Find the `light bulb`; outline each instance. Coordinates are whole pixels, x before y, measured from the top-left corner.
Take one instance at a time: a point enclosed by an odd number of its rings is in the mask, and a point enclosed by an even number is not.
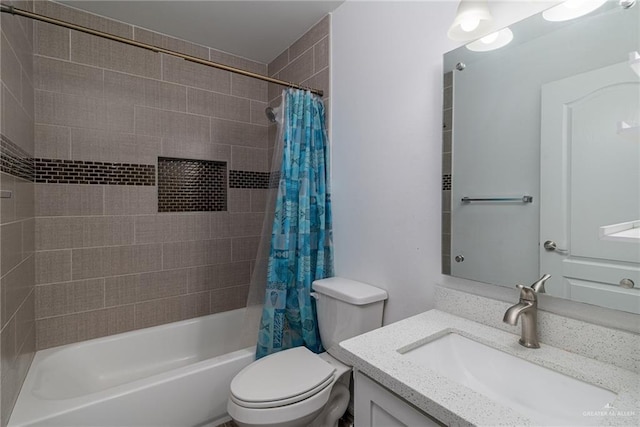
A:
[[[488,35],[480,39],[481,42],[485,44],[490,44],[496,41],[499,35],[499,32],[495,32],[493,33]]]
[[[469,17],[462,20],[461,19],[460,25],[461,29],[466,32],[470,32],[474,30],[478,27],[480,23],[480,19],[473,17]]]

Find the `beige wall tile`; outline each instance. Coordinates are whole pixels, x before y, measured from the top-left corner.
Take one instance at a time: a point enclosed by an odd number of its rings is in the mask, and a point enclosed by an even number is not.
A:
[[[124,332],[134,329],[134,305],[123,306],[80,313],[37,320],[36,325],[37,346],[39,350],[47,348]]]
[[[134,106],[107,99],[105,103],[105,128],[116,132],[133,133],[135,129],[134,110]]]
[[[32,333],[35,327],[35,289],[32,287],[31,291],[16,313],[16,338],[19,358],[23,352],[32,352],[35,348],[35,335]]]
[[[260,236],[261,234],[264,216],[264,213],[233,213],[229,215],[230,217],[230,232],[233,237]]]
[[[140,281],[140,274],[134,274],[132,275],[114,276],[105,278],[105,307],[108,307],[135,303],[137,299],[137,288]]]
[[[231,241],[228,239],[212,239],[214,240],[163,243],[163,269],[171,269],[204,265],[227,263],[231,261]]]
[[[265,212],[268,198],[269,194],[269,190],[265,189],[257,189],[253,190],[250,190],[251,212]]]
[[[250,212],[251,210],[250,189],[239,189],[229,188],[227,198],[228,212]]]
[[[119,246],[103,247],[72,250],[72,276],[74,280],[98,277],[112,276],[133,273],[156,271],[162,269],[162,248],[160,244],[152,244],[148,245],[141,245]]]
[[[130,25],[76,9],[58,3],[47,1],[36,1],[34,5],[35,12],[96,30],[106,32],[127,38],[133,38],[133,29]]]
[[[266,102],[268,95],[268,83],[257,79],[237,74],[232,74],[231,79],[231,94],[236,96],[253,99]]]
[[[33,291],[35,284],[35,256],[30,256],[7,274],[3,276],[0,282],[1,292],[1,296],[3,303],[2,311],[1,327],[5,326],[11,317],[15,315],[19,308],[24,303],[26,299]]]
[[[35,141],[34,156],[38,158],[71,159],[71,145],[70,128],[51,125],[35,124]]]
[[[157,187],[153,186],[120,186],[110,185],[104,187],[104,211],[105,215],[131,215],[157,213]]]
[[[176,111],[186,111],[186,87],[183,86],[116,72],[107,70],[105,73],[105,95],[110,99],[126,104],[137,105]]]
[[[254,61],[244,58],[229,54],[228,53],[211,48],[210,51],[210,59],[211,61],[238,68],[260,74],[265,74],[267,71],[267,65],[259,62]]]
[[[21,222],[12,222],[14,223],[5,224],[0,227],[0,275],[3,276],[20,263],[23,259],[22,232],[22,226]]]
[[[313,50],[309,50],[295,59],[279,72],[279,78],[286,81],[301,82],[311,77],[314,73],[314,64],[313,66],[314,55]]]
[[[76,160],[132,163],[143,164],[156,164],[161,145],[161,138],[134,134],[90,129],[75,128],[71,130],[71,159]]]
[[[2,102],[1,121],[3,128],[3,134],[22,149],[31,155],[34,151],[34,135],[33,118],[28,116],[26,112],[10,92],[4,87],[2,87]]]
[[[51,283],[71,281],[71,250],[58,250],[56,251],[39,251],[35,253],[36,273],[36,284],[46,284]]]
[[[325,17],[308,31],[299,39],[289,47],[290,60],[295,59],[325,37],[329,35],[330,27],[330,16],[326,15]]]
[[[37,123],[43,124],[89,128],[94,129],[104,129],[106,125],[106,104],[104,100],[99,98],[91,98],[78,95],[73,95],[36,90],[35,95],[35,119]]]
[[[199,293],[189,294],[182,297],[182,319],[188,319],[203,316],[210,314],[210,292],[203,292]]]
[[[0,72],[2,77],[2,81],[20,104],[22,101],[22,67],[9,42],[6,38],[4,34],[2,34],[0,48],[2,53],[2,57],[0,63]]]
[[[137,41],[170,50],[204,59],[209,59],[209,50],[207,47],[199,45],[193,43],[154,32],[138,27],[134,27],[134,39]]]
[[[119,245],[134,244],[134,217],[120,216],[114,217],[108,216],[106,217],[41,217],[36,219],[36,243],[38,250],[45,250]]]
[[[252,260],[256,258],[258,247],[260,240],[260,236],[254,236],[252,237],[240,237],[232,239],[232,261],[236,262],[241,261]]]
[[[187,269],[179,269],[175,270],[167,270],[141,274],[136,290],[136,301],[143,301],[179,295],[187,293],[188,273]]]
[[[209,118],[198,115],[135,106],[135,133],[141,135],[145,135],[168,138],[169,139],[179,140],[184,144],[195,142],[209,143],[210,139]]]
[[[273,76],[283,69],[289,62],[289,49],[287,48],[270,63],[268,65],[268,72],[267,70],[269,76]]]
[[[226,71],[184,60],[180,58],[162,54],[162,61],[163,80],[179,84],[222,93],[229,94],[231,87],[231,74]]]
[[[229,145],[212,143],[204,139],[196,141],[192,141],[186,145],[181,138],[164,138],[162,142],[162,156],[192,159],[224,161],[230,161],[231,155],[231,148]]]
[[[95,279],[45,285],[37,285],[35,291],[36,311],[36,319],[40,319],[50,317],[87,311],[99,309],[104,307],[104,279]]]
[[[70,56],[70,30],[42,22],[35,22],[34,29],[34,53],[46,56],[69,60]]]
[[[269,171],[267,157],[267,150],[247,147],[233,146],[231,149],[231,169],[238,170],[268,172]]]
[[[16,184],[17,178],[11,175],[4,173],[0,173],[0,189],[4,191],[12,191],[12,198],[0,198],[0,222],[2,224],[15,221],[16,217],[16,204],[14,195],[16,190]]]
[[[135,217],[135,242],[140,243],[170,242],[196,240],[208,240],[211,234],[210,213],[183,213],[181,214],[169,214],[142,216]]]
[[[266,126],[252,124],[235,121],[211,118],[211,139],[213,143],[222,144],[245,146],[256,148],[266,148],[267,144],[268,130]],[[261,114],[264,116],[264,109]]]
[[[249,284],[251,279],[250,272],[250,261],[239,262],[216,265],[193,267],[188,270],[188,293],[199,292],[205,290],[219,289],[223,288]]]
[[[139,303],[135,305],[135,328],[143,328],[176,321],[182,320],[182,297],[172,297]]]
[[[33,49],[31,44],[20,23],[20,21],[10,14],[4,13],[0,18],[0,27],[2,27],[2,31],[11,45],[20,62],[22,67],[28,76],[33,76],[33,65],[32,61]]]
[[[229,212],[222,211],[220,212],[212,212],[210,216],[211,226],[211,238],[220,238],[231,237],[231,223],[230,216]]]
[[[159,55],[151,51],[109,40],[104,39],[78,32],[71,32],[71,43],[70,56],[72,61],[80,63],[133,74],[157,79],[161,79],[161,59]]]
[[[189,88],[187,95],[187,109],[189,112],[217,118],[241,121],[250,123],[250,100],[233,96],[191,88]]]
[[[31,217],[21,221],[22,225],[22,241],[23,259],[35,253],[35,218]],[[30,211],[33,212],[33,210]]]
[[[329,66],[330,50],[330,46],[329,37],[328,35],[314,45],[314,72],[318,72],[328,67]]]
[[[308,79],[303,81],[303,85],[311,87],[315,89],[319,89],[323,91],[323,100],[327,99],[330,95],[329,74],[329,68],[325,68],[325,69],[319,72]]]
[[[270,123],[266,116],[265,111],[269,103],[251,100],[251,123],[259,125],[268,126],[270,125]]]
[[[35,184],[35,210],[36,216],[56,216],[101,215],[104,213],[103,200],[103,187],[95,185],[76,185],[54,184]]]
[[[249,285],[244,286],[240,286],[227,288],[211,291],[211,307],[210,312],[214,313],[226,311],[244,307],[245,308],[249,289]]]
[[[103,97],[103,70],[98,68],[86,66],[65,61],[39,56],[34,56],[34,87],[41,90],[98,98]]]

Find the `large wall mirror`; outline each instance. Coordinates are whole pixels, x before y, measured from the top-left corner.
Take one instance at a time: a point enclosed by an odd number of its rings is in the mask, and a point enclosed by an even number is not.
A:
[[[446,188],[450,193],[443,203],[443,272],[458,277],[509,287],[519,283],[529,284],[545,273],[553,274],[545,289],[550,295],[640,314],[640,61],[640,4],[624,9],[617,1],[609,1],[597,10],[579,18],[560,22],[545,19],[544,13],[530,17],[511,26],[494,40],[478,41],[448,53],[444,56],[445,78],[445,118],[445,147],[450,146],[451,176],[446,175]],[[490,51],[491,46],[512,37],[511,43]]]

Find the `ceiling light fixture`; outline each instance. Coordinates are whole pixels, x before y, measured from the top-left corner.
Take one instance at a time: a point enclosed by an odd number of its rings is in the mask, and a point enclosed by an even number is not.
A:
[[[449,38],[453,40],[464,41],[475,39],[485,34],[490,31],[493,24],[493,20],[490,13],[487,0],[461,0],[457,10],[456,16],[452,24],[447,33]]]
[[[488,35],[480,39],[466,45],[467,49],[477,52],[484,52],[493,50],[498,49],[505,46],[510,43],[513,39],[513,33],[508,27]]]
[[[556,22],[561,21],[565,21],[577,18],[587,14],[601,7],[608,0],[568,0],[543,12],[543,18],[548,21]]]

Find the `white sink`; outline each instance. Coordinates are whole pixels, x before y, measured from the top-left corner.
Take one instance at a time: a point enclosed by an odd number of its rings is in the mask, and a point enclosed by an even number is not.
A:
[[[597,425],[598,417],[584,416],[595,411],[608,411],[616,397],[615,393],[570,377],[503,352],[454,333],[450,333],[405,353],[404,357],[438,373],[519,412],[528,417],[537,425]]]

